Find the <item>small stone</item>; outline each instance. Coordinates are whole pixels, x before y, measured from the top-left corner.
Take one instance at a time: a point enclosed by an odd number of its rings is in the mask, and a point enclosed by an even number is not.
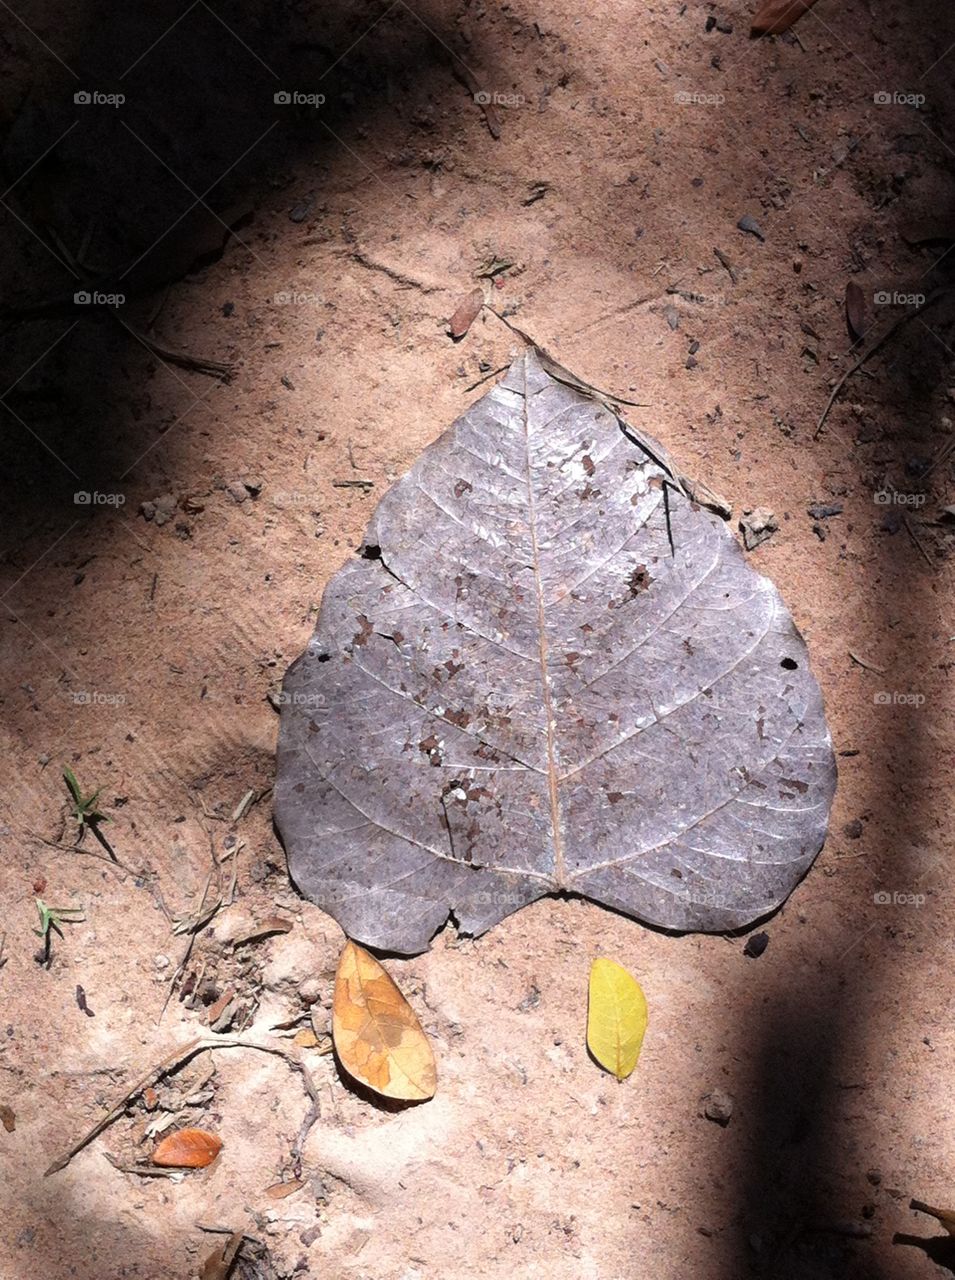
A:
[[[759,225],[751,215],[747,214],[741,217],[737,223],[737,228],[742,231],[752,235],[762,242],[766,239]]]
[[[849,839],[857,840],[861,838],[864,830],[862,821],[857,818],[843,825],[843,834]]]
[[[324,987],[324,984],[317,978],[313,977],[307,979],[300,984],[298,988],[298,993],[303,1002],[308,1005],[312,1005],[318,1002],[321,998]]]
[[[744,955],[750,958],[757,958],[763,954],[769,943],[769,937],[767,933],[763,932],[757,932],[748,938],[744,948]]]
[[[168,956],[164,954],[157,954],[154,958],[154,966],[159,970],[165,970],[170,965],[170,960]]]
[[[866,1176],[869,1183],[873,1186],[877,1186],[881,1184],[882,1178],[881,1170],[874,1168],[868,1170]]]
[[[313,197],[308,198],[296,204],[289,212],[289,219],[294,223],[302,223],[307,219],[315,201]]]
[[[679,313],[675,307],[671,305],[665,308],[664,315],[667,323],[670,329],[675,331],[679,328],[680,320]]]
[[[740,526],[746,550],[751,551],[771,538],[773,534],[779,530],[779,523],[774,512],[770,508],[760,507],[755,509],[745,510],[740,521]]]
[[[226,493],[235,503],[240,504],[248,500],[249,494],[244,484],[237,481],[232,481],[226,487]]]
[[[706,1118],[718,1124],[722,1127],[726,1127],[729,1123],[734,1109],[734,1099],[730,1094],[718,1088],[702,1098],[703,1112]]]

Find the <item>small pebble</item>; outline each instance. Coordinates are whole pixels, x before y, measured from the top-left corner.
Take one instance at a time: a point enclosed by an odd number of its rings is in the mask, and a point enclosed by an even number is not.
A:
[[[738,229],[754,236],[762,242],[766,239],[758,223],[749,215],[747,214],[740,218],[737,224]]]
[[[711,1120],[723,1127],[727,1126],[731,1118],[734,1107],[734,1100],[731,1094],[717,1088],[703,1098],[703,1112],[706,1118]]]
[[[767,947],[769,942],[769,937],[767,933],[763,932],[757,932],[748,938],[744,948],[744,955],[750,958],[757,958],[763,954]]]

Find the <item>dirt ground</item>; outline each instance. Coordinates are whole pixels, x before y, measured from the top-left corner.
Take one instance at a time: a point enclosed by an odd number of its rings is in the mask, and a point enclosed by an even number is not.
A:
[[[750,4],[612,0],[586,8],[565,1],[221,4],[2,7],[2,269],[4,485],[0,577],[3,666],[0,1101],[16,1118],[0,1132],[0,1277],[194,1277],[225,1228],[249,1235],[232,1275],[377,1280],[513,1275],[551,1280],[762,1276],[913,1280],[955,1273],[955,1253],[908,1199],[954,1203],[951,844],[953,840],[952,541],[955,307],[943,291],[952,280],[955,18],[920,3],[821,0],[788,37],[749,41]],[[271,819],[277,688],[310,634],[325,582],[354,552],[378,498],[523,345],[489,309],[459,344],[447,337],[447,317],[480,278],[492,305],[588,382],[646,406],[627,413],[741,513],[769,506],[781,527],[750,559],[776,582],[808,641],[840,758],[829,841],[751,959],[743,937],[667,936],[581,900],[543,900],[474,941],[445,929],[425,956],[385,962],[420,1014],[438,1054],[440,1088],[433,1103],[394,1113],[349,1089],[323,1047],[341,930],[292,888]],[[637,1073],[622,1086],[596,1068],[584,1045],[586,974],[597,953],[625,962],[646,989],[651,1021]],[[310,1099],[284,1060],[237,1047],[203,1054],[131,1107],[59,1173],[42,1171],[173,1047],[221,1028],[300,1052],[316,1079],[319,1117],[297,1150]],[[218,1132],[225,1146],[211,1169],[167,1179],[118,1170],[145,1160],[168,1115]],[[100,795],[118,868],[90,836],[72,853],[63,764]],[[81,910],[43,963],[34,899]],[[847,334],[844,294],[852,280],[867,302],[861,346]],[[898,319],[897,326],[817,423],[836,380]],[[453,50],[489,95],[500,137],[450,62]],[[728,1125],[706,1119],[702,1098],[718,1088],[734,1098]],[[294,922],[290,933],[235,943],[274,914]],[[232,365],[228,382],[176,355]],[[310,1012],[318,1048],[293,1048]],[[267,1190],[300,1174],[304,1186],[282,1199]]]

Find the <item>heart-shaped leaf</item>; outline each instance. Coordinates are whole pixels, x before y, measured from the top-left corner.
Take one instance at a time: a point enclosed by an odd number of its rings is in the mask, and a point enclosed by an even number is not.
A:
[[[421,457],[383,499],[367,531],[364,553],[343,566],[326,588],[315,636],[285,676],[275,812],[298,887],[337,919],[350,937],[383,949],[416,954],[452,913],[463,931],[476,934],[543,895],[571,891],[672,930],[727,930],[747,925],[783,902],[821,847],[836,778],[819,688],[810,672],[805,646],[772,582],[752,571],[728,528],[688,499],[661,462],[665,451],[629,428],[609,408],[528,354]]]

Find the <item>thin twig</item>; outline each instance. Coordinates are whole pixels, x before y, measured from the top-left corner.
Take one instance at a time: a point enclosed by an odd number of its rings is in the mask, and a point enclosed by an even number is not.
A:
[[[912,319],[919,316],[939,299],[955,290],[955,286],[947,286],[934,291],[925,300],[921,307],[901,315],[888,328],[844,373],[833,389],[818,422],[813,438],[817,439],[839,394],[851,376],[859,370],[888,340],[900,328]]]
[[[198,1037],[176,1048],[124,1093],[99,1121],[65,1152],[54,1160],[43,1175],[47,1177],[65,1168],[75,1156],[123,1114],[129,1104],[145,1090],[202,1051],[226,1048],[247,1048],[283,1058],[291,1068],[302,1076],[304,1087],[315,1109],[320,1105],[317,1087],[305,1063],[280,1047],[246,1040],[202,1037]]]

